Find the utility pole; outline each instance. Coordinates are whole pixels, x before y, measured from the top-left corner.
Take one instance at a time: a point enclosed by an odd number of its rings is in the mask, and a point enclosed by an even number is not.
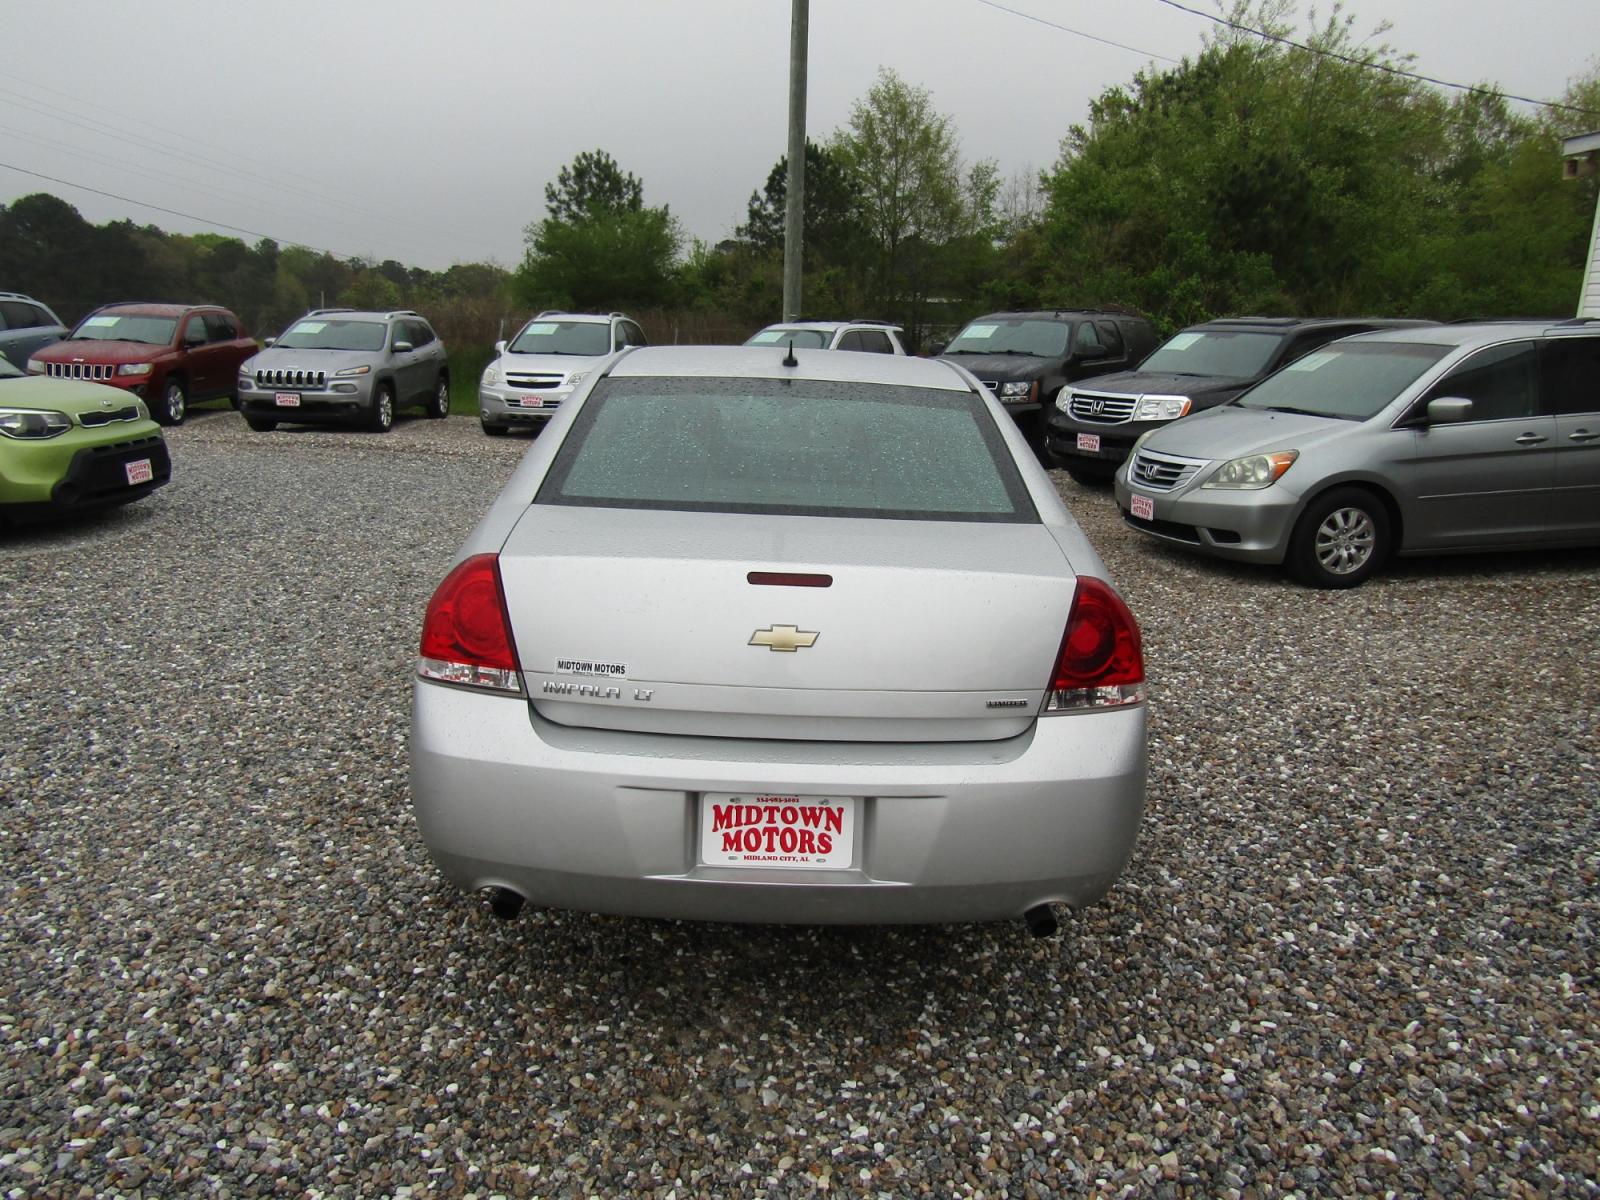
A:
[[[795,321],[802,315],[801,290],[805,172],[808,15],[809,0],[792,0],[788,157],[787,165],[783,302],[783,321]]]

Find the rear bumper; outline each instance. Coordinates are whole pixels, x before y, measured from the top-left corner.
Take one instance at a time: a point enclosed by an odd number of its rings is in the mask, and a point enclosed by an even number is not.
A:
[[[1041,903],[1089,904],[1109,890],[1131,853],[1145,801],[1145,707],[1041,718],[1027,734],[1001,742],[935,744],[795,743],[623,733],[556,726],[537,716],[526,702],[419,681],[415,684],[411,753],[413,800],[421,837],[446,877],[464,889],[505,886],[540,905],[630,915],[747,922],[864,923],[968,921],[1014,917]],[[861,814],[849,869],[818,870],[712,867],[699,860],[699,811],[703,792],[861,796]]]

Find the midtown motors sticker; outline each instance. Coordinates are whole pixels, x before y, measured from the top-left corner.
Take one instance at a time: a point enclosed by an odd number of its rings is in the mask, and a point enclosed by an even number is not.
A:
[[[706,794],[701,804],[701,853],[707,865],[744,867],[834,869],[850,867],[852,861],[858,800],[852,797],[804,797],[789,795],[754,795]]]
[[[627,664],[608,661],[573,657],[558,657],[555,661],[555,673],[606,678],[627,678]]]

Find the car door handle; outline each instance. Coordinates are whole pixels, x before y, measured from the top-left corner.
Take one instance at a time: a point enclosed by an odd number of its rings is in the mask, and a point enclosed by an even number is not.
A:
[[[1591,431],[1580,428],[1569,434],[1569,440],[1580,442],[1586,442],[1600,439],[1600,431]]]
[[[1527,432],[1514,439],[1517,444],[1527,446],[1540,444],[1548,440],[1545,436],[1532,432]]]

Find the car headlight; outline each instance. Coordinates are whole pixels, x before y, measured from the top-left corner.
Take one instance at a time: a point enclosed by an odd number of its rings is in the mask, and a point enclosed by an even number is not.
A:
[[[1192,406],[1192,401],[1188,396],[1174,395],[1145,395],[1137,404],[1132,419],[1137,422],[1174,420],[1188,414]]]
[[[490,365],[483,372],[481,383],[485,386],[493,386],[497,384],[499,379],[498,368],[494,365]]]
[[[65,432],[72,427],[72,420],[66,413],[50,410],[40,410],[0,408],[0,434],[14,439],[37,440],[47,439]]]
[[[117,368],[117,376],[145,376],[150,374],[152,370],[152,364],[148,362],[142,363],[128,363],[120,364]]]
[[[363,365],[341,369],[335,372],[335,377],[347,377],[362,376],[368,374],[371,370],[370,365]]]
[[[1259,490],[1268,487],[1284,474],[1297,459],[1298,451],[1290,451],[1247,456],[1227,461],[1202,485],[1202,489]]]
[[[26,369],[29,374],[41,374],[45,373],[46,368],[44,363],[40,360],[35,358],[30,358],[27,362]]]
[[[1033,386],[1033,382],[1009,382],[1001,384],[1000,395],[1005,396],[1022,396],[1028,394]]]
[[[586,377],[587,372],[583,370],[573,372],[568,378],[567,386],[571,388],[575,388],[583,382]]]
[[[146,420],[150,419],[149,410],[143,401],[136,399],[135,403],[138,419],[142,420]]]

